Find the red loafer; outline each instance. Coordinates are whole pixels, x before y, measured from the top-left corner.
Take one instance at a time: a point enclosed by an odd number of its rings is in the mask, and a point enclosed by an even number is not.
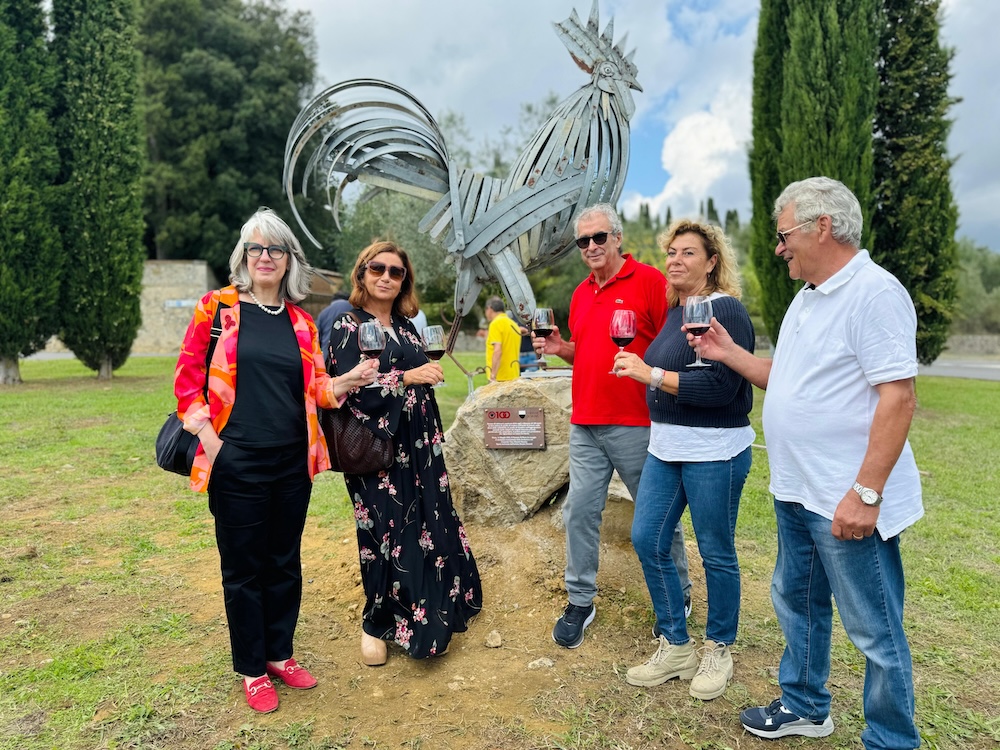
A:
[[[266,664],[266,668],[267,674],[281,679],[287,687],[295,689],[309,689],[317,686],[317,681],[305,668],[300,666],[293,658],[287,660],[284,669],[277,669],[270,664]]]
[[[244,685],[247,703],[253,710],[262,713],[269,713],[275,711],[279,705],[278,695],[270,679],[265,675],[248,684],[244,681]]]

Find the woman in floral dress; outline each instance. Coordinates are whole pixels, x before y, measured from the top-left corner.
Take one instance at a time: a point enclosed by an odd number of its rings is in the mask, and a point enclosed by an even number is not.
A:
[[[412,267],[405,251],[391,242],[375,242],[360,253],[352,273],[351,311],[334,322],[329,352],[331,373],[348,372],[362,360],[357,333],[359,323],[377,318],[387,332],[387,345],[380,358],[377,387],[354,389],[344,405],[380,437],[393,440],[394,462],[389,469],[369,474],[345,474],[346,487],[354,505],[362,579],[366,598],[362,627],[362,655],[364,663],[374,666],[386,663],[386,641],[393,641],[415,659],[444,654],[454,632],[464,632],[470,619],[482,609],[482,594],[479,573],[463,527],[452,502],[442,450],[443,428],[432,386],[444,380],[441,366],[426,357],[419,334],[407,318],[418,310]]]

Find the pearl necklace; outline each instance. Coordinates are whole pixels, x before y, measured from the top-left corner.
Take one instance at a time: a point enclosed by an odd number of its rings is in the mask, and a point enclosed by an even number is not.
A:
[[[269,315],[276,316],[281,314],[285,308],[285,301],[282,297],[280,305],[277,310],[273,310],[263,304],[257,299],[252,290],[248,290],[247,292],[257,307]]]

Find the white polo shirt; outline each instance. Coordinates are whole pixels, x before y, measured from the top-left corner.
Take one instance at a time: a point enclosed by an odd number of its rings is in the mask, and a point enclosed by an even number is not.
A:
[[[879,396],[874,386],[916,376],[916,315],[908,293],[895,277],[872,261],[867,250],[862,250],[841,270],[817,288],[803,288],[793,300],[783,319],[763,405],[763,426],[771,471],[770,491],[778,501],[799,503],[809,510],[831,520],[840,501],[853,486],[867,449],[870,429]],[[920,479],[908,440],[886,484],[876,528],[884,540],[895,536],[923,515]]]

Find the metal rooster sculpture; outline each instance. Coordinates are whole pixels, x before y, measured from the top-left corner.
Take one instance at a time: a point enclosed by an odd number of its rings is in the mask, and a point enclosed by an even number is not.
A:
[[[642,90],[636,79],[635,51],[624,55],[625,38],[613,44],[613,19],[600,34],[598,4],[595,0],[586,26],[574,10],[568,20],[553,26],[579,67],[591,75],[591,81],[560,103],[501,180],[461,167],[449,158],[444,138],[434,118],[416,98],[392,83],[369,79],[350,80],[329,87],[305,106],[291,128],[286,144],[283,182],[296,219],[311,241],[320,246],[297,212],[293,198],[297,160],[307,148],[312,149],[302,174],[301,193],[307,194],[311,178],[327,191],[327,202],[339,228],[338,209],[344,188],[353,181],[424,198],[434,202],[418,227],[444,246],[456,266],[455,309],[458,315],[448,345],[450,352],[460,319],[473,307],[484,282],[497,280],[513,310],[528,321],[536,304],[525,272],[550,264],[574,248],[573,219],[583,208],[598,202],[616,203],[624,183],[629,155],[629,120],[635,109],[630,89]]]

